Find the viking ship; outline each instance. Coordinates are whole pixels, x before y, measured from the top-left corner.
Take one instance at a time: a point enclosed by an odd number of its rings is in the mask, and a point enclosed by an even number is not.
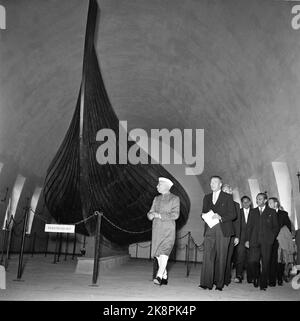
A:
[[[154,197],[157,193],[156,188],[159,176],[170,178],[175,183],[171,191],[180,197],[180,216],[177,222],[177,229],[181,228],[187,221],[190,207],[189,197],[178,181],[160,164],[151,164],[151,160],[146,164],[99,164],[96,159],[96,152],[99,144],[96,140],[96,135],[99,130],[105,128],[112,129],[116,135],[118,145],[119,120],[112,107],[101,75],[94,43],[97,18],[99,10],[97,0],[90,0],[89,4],[84,49],[82,79],[75,111],[68,129],[60,147],[48,168],[44,184],[44,192],[45,204],[50,214],[60,224],[71,224],[84,220],[81,224],[76,225],[76,233],[91,236],[95,234],[96,224],[95,219],[88,219],[97,211],[101,211],[103,215],[101,227],[101,234],[110,241],[117,244],[124,245],[151,239],[151,224],[146,215],[150,208]]]

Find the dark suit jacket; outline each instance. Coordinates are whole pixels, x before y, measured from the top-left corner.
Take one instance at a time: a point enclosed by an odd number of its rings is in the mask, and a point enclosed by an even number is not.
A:
[[[224,236],[227,237],[234,235],[234,230],[232,221],[236,218],[236,213],[233,200],[232,195],[224,193],[222,190],[219,195],[218,199],[215,206],[212,201],[213,193],[207,194],[204,196],[203,203],[203,208],[202,213],[206,213],[211,210],[218,214],[222,217],[222,221],[220,223],[221,228]],[[205,235],[208,226],[205,222],[204,235]]]
[[[241,221],[240,208],[240,204],[234,201],[234,206],[236,214],[236,218],[233,220],[234,236],[240,239],[241,229]]]
[[[272,245],[278,233],[279,228],[276,211],[266,206],[262,214],[261,220],[261,227],[260,224],[260,213],[258,207],[252,210],[252,212],[249,216],[246,231],[246,241],[250,241],[249,242],[250,247],[255,247],[261,244],[265,244]]]
[[[300,229],[298,229],[295,234],[295,241],[297,249],[297,265],[300,265]]]
[[[279,232],[281,228],[286,225],[290,231],[291,233],[291,222],[290,220],[287,212],[282,210],[278,210],[277,215],[279,226]]]

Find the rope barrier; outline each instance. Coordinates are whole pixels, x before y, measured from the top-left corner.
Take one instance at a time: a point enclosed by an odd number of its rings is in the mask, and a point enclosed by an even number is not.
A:
[[[23,223],[25,217],[24,217],[18,221],[15,220],[13,216],[11,216],[12,221],[14,222],[14,226],[18,226],[19,224]]]
[[[90,216],[89,217],[84,219],[78,222],[72,224],[77,225],[78,225],[86,222],[93,218],[94,218],[98,215],[100,214],[100,213],[96,211],[95,213],[94,211],[94,214]]]
[[[105,216],[103,214],[103,219],[104,217],[106,221],[116,228],[126,233],[133,234],[141,234],[146,233],[152,230],[152,228],[142,231],[130,231],[122,228],[118,226],[112,222]]]
[[[87,218],[86,218],[74,223],[70,223],[70,224],[77,225],[84,223],[95,217],[95,216],[99,214],[99,213],[97,210],[95,213]],[[35,217],[39,219],[47,224],[50,224],[47,220],[42,217],[36,212],[30,208],[30,211],[34,213]]]
[[[122,228],[114,223],[107,217],[98,211],[95,211],[94,214],[86,218],[74,223],[71,224],[75,225],[79,225],[80,224],[85,223],[94,218],[98,215],[102,215],[105,220],[112,226],[123,232],[131,234],[143,234],[152,231],[152,227],[146,230],[140,231],[133,231]],[[195,244],[188,248],[190,249],[189,250],[193,249],[195,245],[197,249],[198,250],[202,251],[203,249],[203,243],[200,245],[197,244],[192,236],[190,236],[190,240]],[[32,209],[30,207],[30,211],[34,213],[35,217],[44,222],[49,225],[48,221],[44,218],[38,213]],[[190,235],[190,232],[187,232],[186,234],[177,238],[177,241],[183,239],[189,235]],[[18,222],[13,219],[16,225],[20,224],[23,222],[24,218],[23,218]],[[139,248],[148,248],[152,245],[143,246],[137,243]],[[186,244],[182,246],[176,246],[177,249],[184,249],[186,246]],[[77,241],[81,244],[83,244],[83,242],[79,240]],[[38,236],[39,239],[44,239],[46,238],[42,238]],[[18,235],[15,233],[14,231],[14,235]],[[103,242],[107,244],[109,243],[105,242]]]

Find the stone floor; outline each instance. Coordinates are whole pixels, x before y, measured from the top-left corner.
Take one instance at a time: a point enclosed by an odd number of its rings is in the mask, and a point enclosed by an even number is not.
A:
[[[8,269],[6,273],[6,290],[0,290],[0,300],[40,301],[63,301],[67,300],[78,301],[124,301],[143,301],[164,300],[168,301],[229,300],[294,300],[300,300],[300,290],[294,290],[290,284],[286,283],[281,287],[269,288],[265,291],[261,291],[246,283],[240,284],[232,283],[221,292],[213,290],[203,290],[198,287],[201,265],[192,265],[190,276],[186,278],[186,265],[182,262],[173,263],[170,267],[169,282],[168,286],[155,286],[151,280],[152,270],[152,264],[149,260],[137,259],[130,259],[127,263],[107,271],[100,271],[97,287],[90,286],[93,278],[89,275],[75,274],[76,260],[67,259],[53,264],[53,256],[34,255],[36,256],[25,255],[24,260],[25,266],[21,281],[15,281],[17,275],[18,257],[14,256],[10,259]]]

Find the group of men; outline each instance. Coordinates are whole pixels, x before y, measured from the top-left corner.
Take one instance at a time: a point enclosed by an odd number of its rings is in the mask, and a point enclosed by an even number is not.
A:
[[[242,284],[244,272],[246,268],[247,282],[265,291],[268,286],[282,285],[283,283],[286,257],[282,259],[279,244],[280,237],[285,241],[291,239],[291,222],[288,217],[288,213],[280,209],[279,199],[273,197],[268,199],[266,193],[259,193],[256,198],[257,208],[251,208],[251,199],[247,196],[243,196],[241,200],[242,206],[233,200],[233,189],[227,184],[223,184],[221,176],[212,176],[210,180],[211,193],[204,196],[202,214],[202,218],[209,213],[215,222],[209,226],[205,220],[203,261],[199,288],[212,290],[214,285],[216,290],[222,291],[223,287],[230,284],[232,276],[232,264],[234,260],[236,273],[234,281]],[[169,256],[174,246],[176,233],[176,221],[180,214],[180,198],[170,192],[173,182],[167,178],[161,176],[156,189],[161,195],[155,197],[150,210],[147,214],[148,219],[152,221],[152,257],[154,258],[153,283],[160,286],[168,284],[168,278],[167,267]]]
[[[216,290],[222,291],[224,285],[229,285],[231,281],[231,277],[233,258],[233,254],[235,251],[234,259],[236,274],[234,281],[242,284],[245,266],[246,267],[247,283],[253,283],[254,287],[260,287],[261,290],[266,290],[268,286],[283,285],[285,265],[278,256],[279,243],[277,239],[280,231],[284,236],[291,232],[291,221],[289,220],[288,213],[280,209],[280,204],[277,198],[268,198],[265,193],[259,193],[256,198],[257,208],[251,208],[251,199],[247,196],[243,196],[241,200],[242,206],[241,210],[239,203],[234,202],[232,195],[232,188],[226,184],[222,185],[222,178],[218,176],[212,176],[210,182],[212,193],[204,195],[202,215],[213,212],[213,218],[220,222],[210,228],[205,222],[204,237],[204,246],[203,263],[202,267],[199,287],[212,290],[214,284]]]

